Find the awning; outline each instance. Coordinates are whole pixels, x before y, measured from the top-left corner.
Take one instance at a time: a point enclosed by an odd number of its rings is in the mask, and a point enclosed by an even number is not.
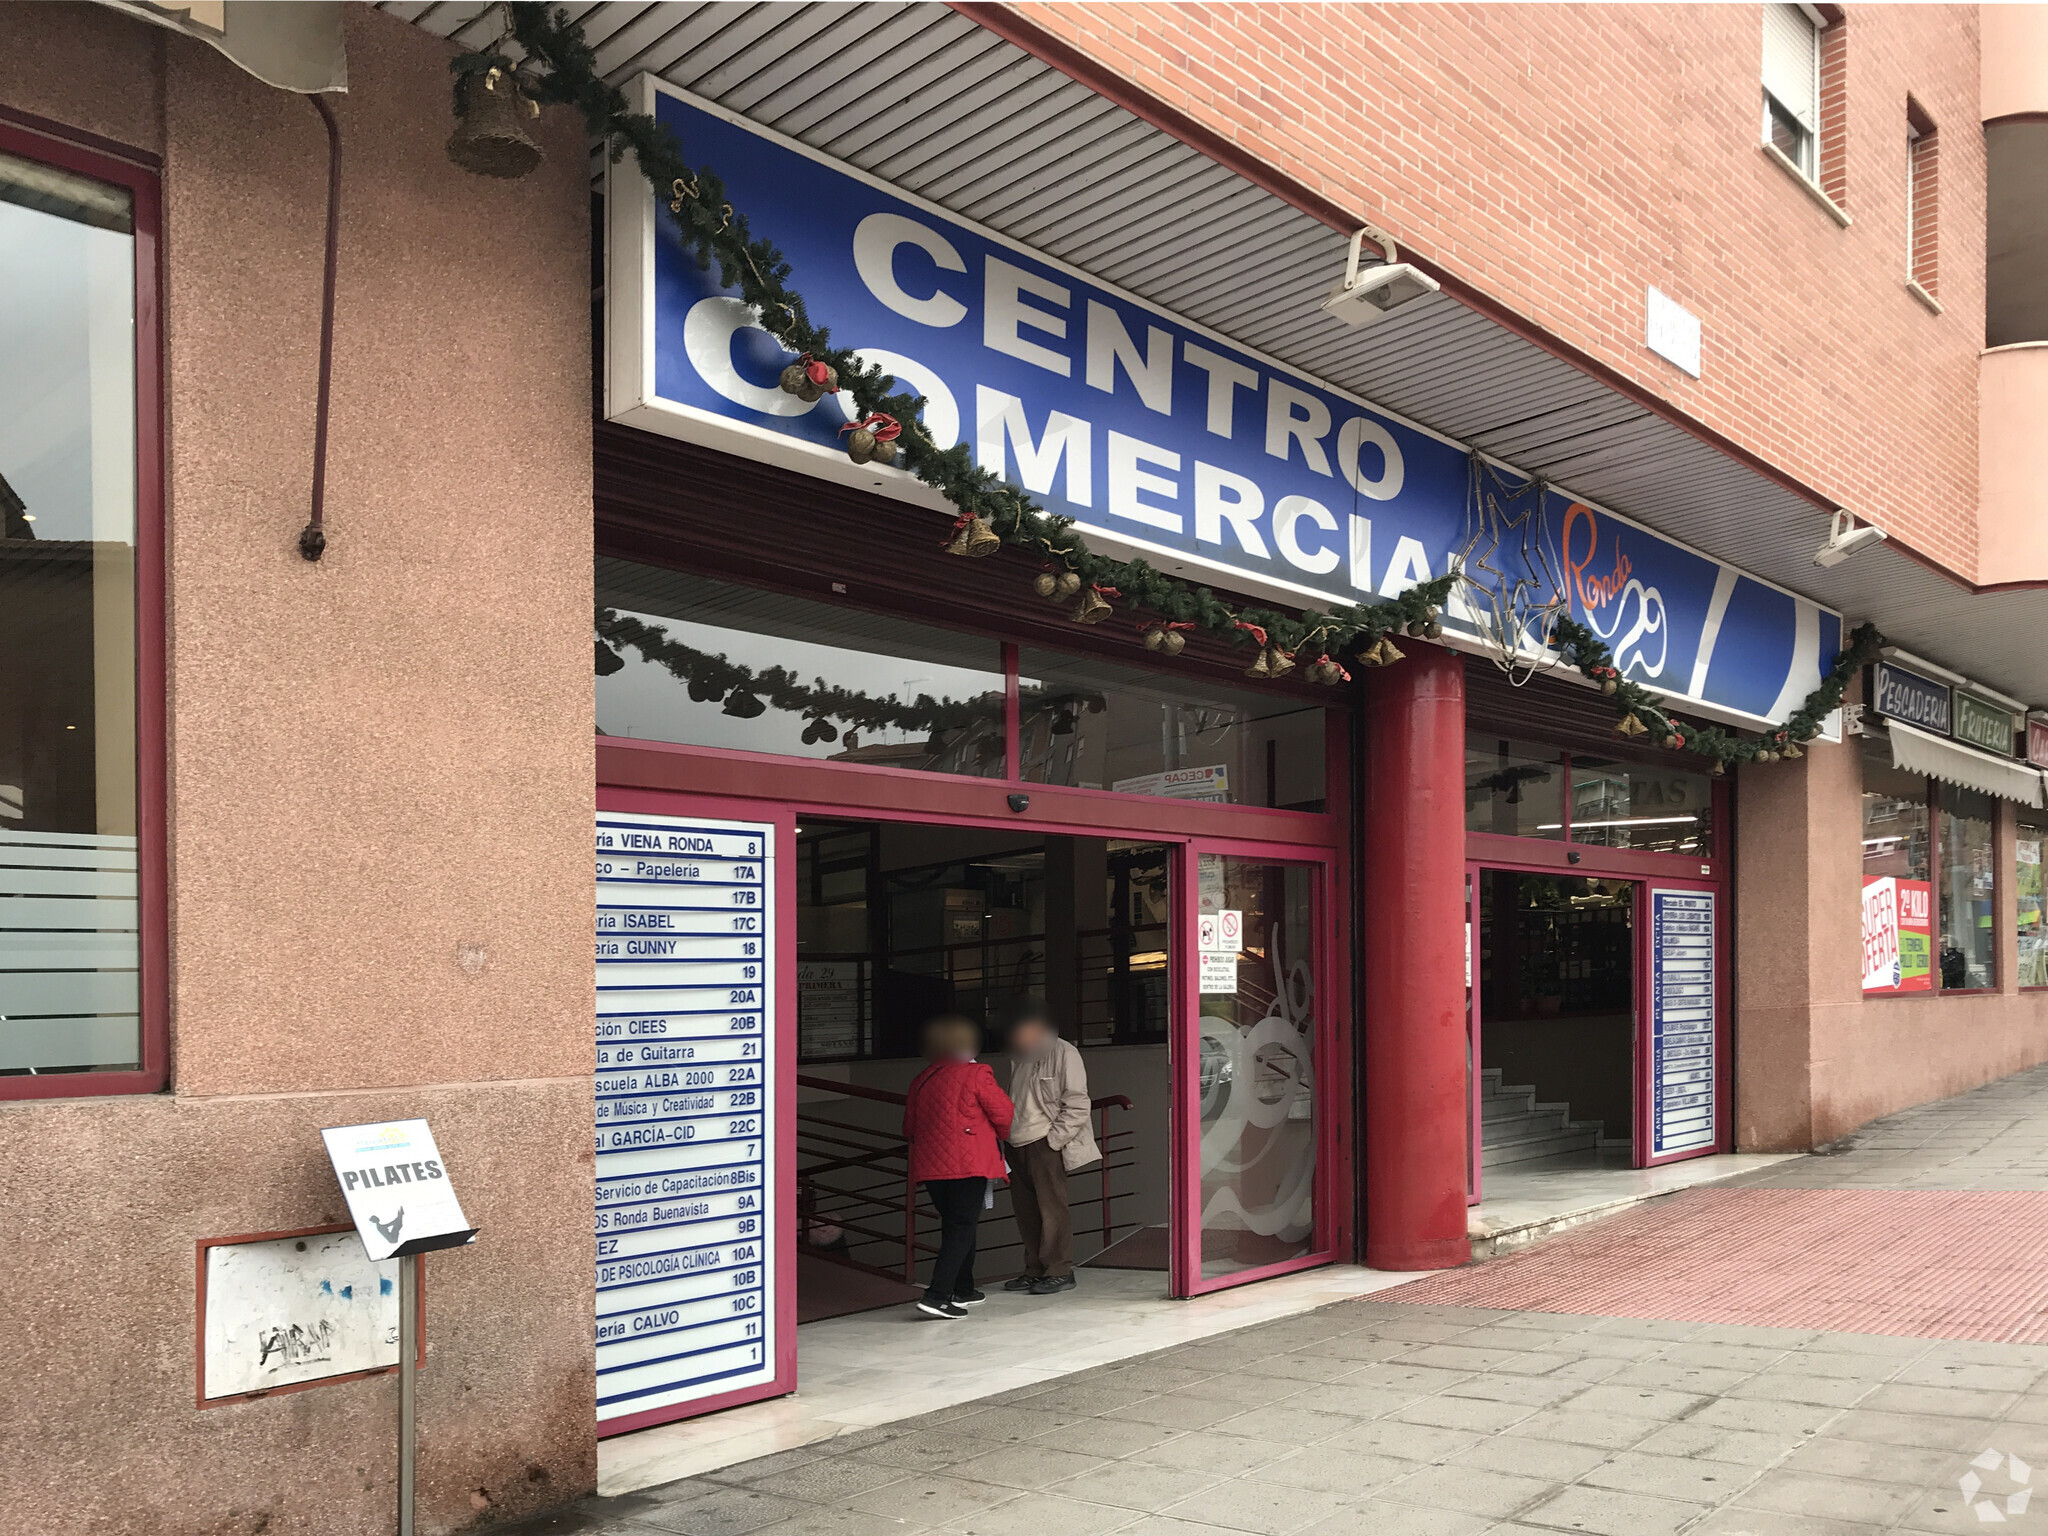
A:
[[[1895,766],[2037,808],[2043,805],[2043,776],[2038,769],[1936,736],[1895,720],[1887,721]]]

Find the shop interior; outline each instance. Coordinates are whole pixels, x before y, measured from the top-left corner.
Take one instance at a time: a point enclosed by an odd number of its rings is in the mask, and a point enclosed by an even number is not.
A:
[[[1160,1295],[1166,1283],[1169,1194],[1169,1088],[1168,849],[1162,844],[993,829],[806,817],[796,837],[798,1110],[799,1312],[804,1322],[894,1304],[916,1296],[936,1239],[936,1220],[920,1198],[910,1247],[905,1246],[905,1152],[898,1134],[902,1094],[922,1066],[918,1039],[925,1020],[954,1012],[980,1023],[999,1084],[1009,1084],[1002,1027],[1021,1005],[1041,1002],[1083,1054],[1104,1162],[1070,1179],[1077,1263],[1094,1268],[1152,1272]],[[1006,1190],[1000,1188],[982,1225],[976,1278],[984,1283],[1019,1270],[1019,1244]]]
[[[1478,871],[1475,977],[1478,989],[1478,1072],[1475,1201],[1489,1176],[1584,1167],[1628,1167],[1633,1162],[1635,1002],[1634,883],[1621,879],[1549,875],[1485,868]]]

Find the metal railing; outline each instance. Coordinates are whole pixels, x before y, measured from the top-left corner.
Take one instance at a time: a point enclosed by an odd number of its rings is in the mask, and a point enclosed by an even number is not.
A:
[[[846,1266],[915,1284],[918,1263],[937,1251],[937,1244],[918,1238],[918,1190],[909,1177],[908,1144],[895,1127],[865,1124],[817,1104],[797,1108],[798,1207],[806,1253]],[[1084,1230],[1099,1233],[1103,1248],[1141,1223],[1116,1221],[1113,1202],[1136,1194],[1114,1176],[1137,1166],[1134,1129],[1124,1124],[1112,1130],[1109,1115],[1132,1111],[1132,1102],[1121,1094],[1092,1100],[1101,1164],[1070,1176],[1070,1180],[1088,1178],[1095,1190],[1083,1199],[1070,1199],[1070,1209],[1097,1208],[1099,1217]],[[795,1078],[800,1087],[901,1109],[907,1100],[902,1093],[801,1073]],[[812,1234],[830,1226],[847,1239],[841,1246],[812,1246]],[[1021,1247],[1021,1237],[979,1246],[980,1253],[997,1253]],[[1007,1209],[985,1212],[983,1224],[1011,1219]],[[885,1266],[877,1249],[893,1256]]]

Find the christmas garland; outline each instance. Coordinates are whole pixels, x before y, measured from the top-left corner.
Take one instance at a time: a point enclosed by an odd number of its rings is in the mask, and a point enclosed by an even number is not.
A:
[[[1291,614],[1263,608],[1233,608],[1205,586],[1195,586],[1136,560],[1120,561],[1093,553],[1069,519],[1052,514],[975,461],[963,442],[941,450],[923,429],[923,397],[897,392],[894,378],[832,343],[828,330],[811,319],[787,259],[769,239],[754,237],[715,171],[690,167],[673,132],[649,114],[633,112],[624,93],[604,80],[580,25],[566,11],[529,0],[509,0],[506,31],[492,45],[454,58],[456,116],[466,119],[479,80],[494,90],[503,79],[514,101],[572,106],[615,163],[630,149],[701,271],[716,263],[722,286],[736,290],[793,357],[781,387],[807,400],[842,391],[853,399],[847,451],[858,462],[896,463],[944,496],[957,511],[948,552],[983,557],[1009,544],[1044,560],[1036,590],[1051,601],[1073,601],[1076,622],[1100,623],[1119,600],[1152,616],[1140,624],[1147,648],[1170,655],[1182,649],[1184,630],[1201,630],[1259,647],[1249,675],[1274,678],[1304,666],[1310,679],[1331,685],[1351,679],[1345,661],[1381,666],[1401,658],[1394,634],[1436,639],[1442,636],[1441,611],[1462,575],[1456,570],[1373,606]],[[1836,706],[1851,675],[1875,655],[1881,640],[1870,624],[1857,630],[1824,679],[1786,723],[1756,740],[1674,718],[1652,692],[1621,677],[1606,646],[1589,628],[1561,614],[1550,625],[1551,647],[1614,698],[1618,732],[1707,756],[1717,774],[1729,763],[1796,757]]]

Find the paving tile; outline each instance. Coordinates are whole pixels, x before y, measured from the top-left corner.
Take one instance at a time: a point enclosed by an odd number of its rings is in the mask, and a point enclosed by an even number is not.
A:
[[[1995,1392],[2026,1392],[2041,1378],[2042,1370],[2032,1365],[1984,1363],[1944,1358],[1939,1355],[1930,1355],[1908,1365],[1898,1372],[1894,1380],[1902,1384],[1948,1387]]]
[[[1052,1431],[1031,1441],[1031,1445],[1111,1458],[1136,1455],[1181,1433],[1170,1428],[1133,1421],[1096,1418]]]
[[[1350,1507],[1306,1528],[1299,1536],[1480,1536],[1495,1524],[1490,1518],[1456,1511],[1428,1509],[1378,1498]]]
[[[1217,1484],[1160,1511],[1167,1516],[1265,1536],[1284,1536],[1348,1507],[1351,1501],[1342,1495],[1319,1490],[1266,1483],[1233,1480]]]
[[[1787,1374],[1795,1372],[1817,1376],[1840,1377],[1878,1383],[1895,1376],[1907,1362],[1898,1356],[1866,1353],[1848,1350],[1813,1348],[1786,1355],[1772,1370]]]
[[[1245,1435],[1260,1439],[1285,1441],[1300,1445],[1312,1444],[1356,1426],[1358,1420],[1349,1416],[1295,1407],[1291,1401],[1253,1409],[1214,1423],[1208,1427],[1216,1433]]]
[[[1205,1398],[1236,1405],[1240,1410],[1290,1398],[1304,1390],[1304,1383],[1289,1378],[1240,1372],[1210,1376],[1175,1390],[1175,1395]]]
[[[1522,1522],[1540,1527],[1592,1533],[1596,1536],[1672,1536],[1683,1526],[1706,1512],[1705,1505],[1579,1485],[1563,1489],[1516,1517]]]
[[[1981,1518],[1954,1481],[1952,1481],[1923,1495],[1910,1507],[1897,1528],[1903,1533],[1934,1533],[1938,1536],[1955,1536],[1959,1533],[1983,1531],[1995,1523]],[[1994,1508],[2002,1515],[2011,1484],[2000,1481],[1988,1485],[1978,1497],[1981,1502],[1988,1494]],[[1998,1523],[2022,1532],[2026,1527],[2019,1520]]]
[[[1729,1462],[1681,1455],[1657,1454],[1639,1449],[1617,1453],[1578,1479],[1586,1485],[1711,1505],[1729,1501],[1758,1475],[1758,1469]]]
[[[1794,1433],[1742,1430],[1718,1424],[1703,1423],[1696,1419],[1663,1425],[1633,1448],[1649,1454],[1691,1457],[1756,1468],[1775,1465],[1809,1440],[1806,1436]]]
[[[1035,1489],[1112,1463],[1106,1458],[1048,1447],[1036,1441],[1008,1445],[952,1465],[947,1475],[1019,1489]]]
[[[1241,1412],[1235,1404],[1171,1393],[1158,1396],[1114,1410],[1102,1416],[1103,1421],[1123,1421],[1152,1424],[1179,1430],[1201,1429]]]
[[[1133,1454],[1131,1459],[1153,1464],[1232,1477],[1245,1475],[1296,1452],[1292,1444],[1244,1436],[1198,1431],[1172,1437]]]
[[[1754,1376],[1723,1394],[1726,1399],[1738,1401],[1771,1401],[1844,1408],[1852,1406],[1875,1391],[1879,1384],[1868,1380],[1773,1369]]]
[[[1632,1446],[1656,1429],[1661,1421],[1609,1413],[1578,1412],[1572,1407],[1539,1411],[1510,1427],[1505,1433],[1533,1438],[1596,1446],[1617,1450]]]
[[[1420,1462],[1428,1462],[1446,1458],[1477,1443],[1483,1437],[1473,1432],[1383,1420],[1377,1420],[1359,1425],[1323,1443],[1323,1448],[1332,1452],[1388,1455]]]
[[[1214,1373],[1204,1369],[1182,1365],[1168,1359],[1150,1361],[1119,1371],[1103,1379],[1119,1384],[1148,1390],[1155,1393],[1176,1391],[1211,1378]]]
[[[1384,1489],[1389,1484],[1420,1469],[1425,1463],[1385,1454],[1353,1452],[1334,1454],[1325,1446],[1291,1452],[1243,1475],[1251,1482],[1317,1490],[1357,1500]]]
[[[633,1513],[632,1519],[653,1529],[683,1536],[741,1536],[792,1519],[810,1507],[795,1501],[740,1488],[722,1488],[711,1494],[659,1505]]]
[[[1101,1536],[1129,1520],[1130,1511],[1116,1507],[1091,1504],[1038,1492],[1023,1494],[1002,1504],[963,1517],[951,1528],[962,1536]]]
[[[1816,1433],[1836,1422],[1845,1411],[1828,1406],[1755,1400],[1715,1399],[1688,1417],[1689,1421],[1740,1429],[1800,1435]]]
[[[985,1439],[1009,1442],[1032,1439],[1057,1429],[1082,1422],[1088,1415],[1042,1410],[1020,1406],[1002,1406],[947,1421],[947,1427]]]
[[[1572,1400],[1572,1411],[1584,1413],[1606,1413],[1644,1419],[1675,1420],[1689,1416],[1711,1401],[1707,1396],[1648,1387],[1620,1385],[1610,1382],[1589,1387]]]
[[[1752,1345],[1708,1342],[1685,1342],[1666,1349],[1654,1358],[1663,1365],[1694,1366],[1717,1370],[1735,1370],[1747,1374],[1766,1369],[1785,1359],[1788,1351]]]
[[[2019,1393],[2010,1391],[1986,1391],[1930,1386],[1887,1384],[1875,1388],[1859,1406],[1881,1411],[1946,1417],[1993,1418],[2001,1416],[2019,1400]]]
[[[1552,1479],[1490,1471],[1474,1467],[1445,1465],[1424,1468],[1394,1483],[1384,1491],[1387,1498],[1420,1507],[1502,1518],[1513,1515],[1552,1493],[1556,1485]]]
[[[1461,1372],[1490,1370],[1515,1357],[1519,1351],[1509,1349],[1473,1347],[1461,1341],[1457,1343],[1426,1345],[1411,1351],[1400,1357],[1400,1364],[1443,1368]]]
[[[1685,1536],[1871,1536],[1869,1527],[1855,1522],[1796,1515],[1766,1510],[1729,1507],[1709,1514],[1687,1532]]]
[[[871,1513],[902,1519],[916,1525],[939,1525],[953,1523],[1016,1496],[1012,1489],[939,1474],[912,1474],[898,1481],[851,1497],[844,1502],[850,1507]]]
[[[859,1454],[862,1460],[909,1471],[936,1471],[968,1458],[986,1453],[1001,1442],[986,1439],[944,1428],[932,1431],[898,1436],[867,1446]]]
[[[1343,1415],[1355,1419],[1375,1418],[1388,1414],[1427,1395],[1414,1389],[1367,1385],[1350,1380],[1309,1386],[1285,1400],[1288,1406]]]
[[[1542,1376],[1523,1376],[1489,1373],[1472,1377],[1446,1390],[1441,1396],[1445,1398],[1477,1398],[1495,1402],[1519,1404],[1529,1408],[1556,1406],[1578,1395],[1584,1389],[1585,1383]]]
[[[1143,1513],[1161,1513],[1166,1507],[1219,1480],[1215,1475],[1194,1470],[1126,1460],[1112,1463],[1054,1485],[1051,1492],[1092,1503],[1112,1504]]]
[[[1468,1372],[1405,1364],[1399,1361],[1377,1363],[1346,1379],[1347,1384],[1412,1391],[1418,1394],[1437,1393],[1470,1377]]]
[[[828,1505],[903,1477],[903,1469],[846,1456],[816,1459],[748,1480],[748,1486],[762,1493]]]
[[[1208,1526],[1160,1515],[1147,1515],[1117,1529],[1116,1536],[1237,1536],[1225,1528]],[[1044,1532],[1039,1536],[1059,1536],[1058,1532]]]
[[[1782,1463],[1785,1469],[1844,1477],[1912,1485],[1923,1489],[1960,1477],[1969,1460],[1969,1452],[1892,1445],[1823,1436],[1810,1441],[1790,1453]]]
[[[1299,1353],[1281,1355],[1241,1368],[1242,1374],[1254,1374],[1288,1381],[1311,1382],[1333,1382],[1349,1376],[1365,1364],[1397,1355],[1403,1347],[1394,1341],[1372,1345],[1380,1354],[1335,1353],[1330,1346],[1349,1342],[1341,1339],[1330,1341],[1311,1354]]]
[[[1033,1411],[1080,1416],[1094,1416],[1157,1394],[1141,1386],[1106,1380],[1099,1380],[1068,1386],[1056,1386],[1052,1390],[1025,1400]]]
[[[1553,1482],[1573,1482],[1614,1454],[1602,1447],[1582,1446],[1554,1440],[1529,1439],[1500,1434],[1450,1456],[1447,1465],[1549,1479]]]
[[[898,1519],[850,1509],[812,1506],[788,1520],[762,1529],[753,1536],[906,1536],[917,1529]]]
[[[1841,1414],[1827,1426],[1826,1433],[1832,1437],[1899,1445],[1977,1452],[1991,1444],[1997,1420],[1960,1417],[1956,1418],[1880,1411],[1860,1406]]]
[[[1699,1395],[1711,1395],[1724,1392],[1749,1379],[1754,1373],[1743,1367],[1719,1367],[1669,1362],[1660,1357],[1629,1363],[1606,1379],[1614,1387],[1639,1387],[1665,1389]]]
[[[1907,1512],[1919,1496],[1919,1490],[1904,1485],[1838,1477],[1800,1470],[1778,1469],[1765,1472],[1733,1501],[1739,1506],[1863,1523],[1866,1527],[1883,1528]]]
[[[840,1446],[836,1439],[828,1439],[776,1453],[703,1475],[708,1479],[720,1482],[751,1484],[762,1478],[830,1456],[847,1454],[852,1448]]]
[[[1527,1417],[1537,1409],[1534,1405],[1501,1402],[1471,1397],[1436,1396],[1422,1399],[1397,1410],[1388,1418],[1401,1422],[1490,1433],[1495,1433]]]

